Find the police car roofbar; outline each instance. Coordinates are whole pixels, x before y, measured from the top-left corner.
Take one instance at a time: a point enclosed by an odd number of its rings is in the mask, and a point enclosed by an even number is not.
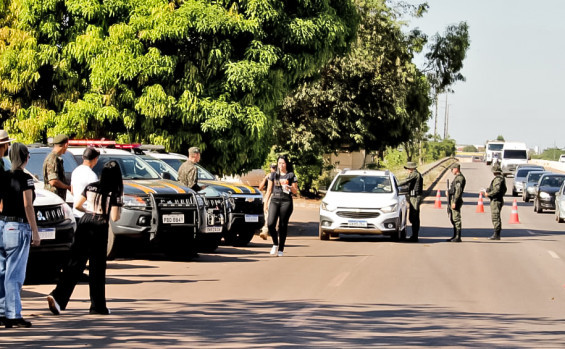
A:
[[[89,146],[102,147],[106,146],[115,145],[116,143],[115,141],[105,140],[98,140],[78,139],[73,139],[68,141],[69,146]]]

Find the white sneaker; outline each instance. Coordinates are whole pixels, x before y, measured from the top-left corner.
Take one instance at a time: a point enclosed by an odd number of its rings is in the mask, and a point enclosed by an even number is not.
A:
[[[278,251],[278,252],[277,256],[280,257],[284,256],[283,255],[283,251]]]
[[[278,245],[273,245],[271,250],[270,253],[272,255],[273,255],[277,254],[278,250]]]

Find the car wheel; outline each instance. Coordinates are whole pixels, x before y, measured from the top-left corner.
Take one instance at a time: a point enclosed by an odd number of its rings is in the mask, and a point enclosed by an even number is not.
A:
[[[252,239],[255,234],[255,231],[245,231],[235,230],[231,230],[224,234],[224,239],[227,245],[231,245],[237,247],[247,246]]]
[[[329,233],[322,230],[320,225],[319,227],[319,239],[322,240],[328,240],[330,239],[330,235]]]
[[[556,221],[559,223],[563,223],[564,221],[562,217],[560,215],[560,211],[559,207],[556,207],[555,213]]]
[[[517,192],[513,190],[512,192],[512,196],[514,197],[518,196],[518,193]]]
[[[213,236],[211,237],[207,237],[197,242],[197,250],[200,252],[209,253],[213,253],[217,249],[219,245],[221,240],[221,236]]]
[[[111,260],[115,258],[118,250],[118,242],[116,236],[113,232],[111,223],[108,226],[108,233],[107,254],[107,260]]]

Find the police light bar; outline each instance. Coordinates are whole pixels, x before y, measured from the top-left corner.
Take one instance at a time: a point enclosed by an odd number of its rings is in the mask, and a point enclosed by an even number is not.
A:
[[[105,140],[99,140],[77,139],[73,139],[68,141],[69,146],[87,146],[102,147],[106,146],[115,145],[116,143],[115,141]]]
[[[138,148],[142,145],[140,143],[137,143],[133,144],[114,144],[114,147],[117,149],[131,149]]]
[[[163,145],[143,144],[139,146],[142,150],[157,151],[163,151],[165,150],[165,146]]]

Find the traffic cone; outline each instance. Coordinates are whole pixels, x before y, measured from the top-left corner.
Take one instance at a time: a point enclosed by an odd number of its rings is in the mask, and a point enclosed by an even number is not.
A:
[[[441,203],[441,196],[439,188],[437,191],[435,202],[435,206],[433,207],[438,208],[442,209],[440,208],[442,208]]]
[[[509,223],[512,224],[518,224],[520,223],[519,220],[517,208],[517,199],[514,199],[512,207],[512,209]]]
[[[484,213],[484,207],[482,195],[482,192],[480,192],[480,193],[477,205],[476,212],[477,213]]]

